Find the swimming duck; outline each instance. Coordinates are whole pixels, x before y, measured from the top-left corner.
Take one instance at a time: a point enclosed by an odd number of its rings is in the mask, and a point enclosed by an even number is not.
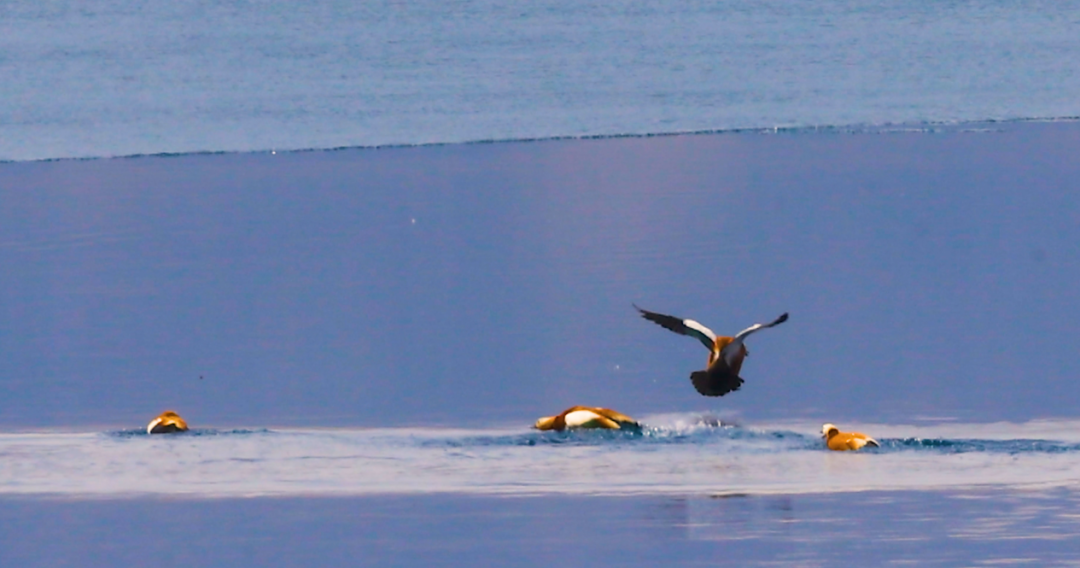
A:
[[[153,434],[172,433],[176,432],[187,431],[188,427],[186,423],[178,414],[173,411],[166,411],[151,421],[147,427],[147,434]]]
[[[691,373],[692,384],[699,393],[706,396],[722,396],[740,388],[744,381],[739,375],[743,361],[749,354],[743,341],[750,335],[760,330],[770,328],[787,321],[789,313],[784,313],[770,323],[766,324],[757,323],[739,332],[733,337],[718,337],[713,331],[696,321],[648,311],[634,305],[644,318],[674,332],[696,338],[710,351],[706,369]]]
[[[574,406],[556,416],[542,417],[536,421],[534,428],[540,430],[551,430],[562,431],[568,428],[608,429],[637,428],[641,426],[633,419],[613,410],[598,407]]]
[[[839,431],[837,427],[831,423],[827,423],[822,426],[822,434],[826,441],[827,446],[830,450],[839,451],[858,450],[868,445],[875,447],[879,447],[879,443],[875,440],[864,434],[856,432],[847,433]]]

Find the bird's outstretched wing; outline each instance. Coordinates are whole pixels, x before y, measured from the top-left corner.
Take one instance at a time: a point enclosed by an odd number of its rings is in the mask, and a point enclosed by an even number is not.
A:
[[[785,312],[773,321],[767,324],[763,324],[757,323],[741,331],[735,336],[731,342],[724,346],[721,352],[722,358],[731,363],[735,355],[743,344],[744,339],[750,335],[760,330],[770,328],[785,322],[788,318],[788,313]]]
[[[705,326],[696,321],[652,312],[642,309],[634,304],[635,309],[639,311],[642,317],[676,333],[693,337],[699,340],[707,349],[712,350],[716,339],[715,333]]]
[[[757,323],[739,332],[735,337],[735,341],[740,341],[755,332],[760,330],[770,328],[785,322],[788,318],[788,313],[785,312],[769,324],[763,324]]]

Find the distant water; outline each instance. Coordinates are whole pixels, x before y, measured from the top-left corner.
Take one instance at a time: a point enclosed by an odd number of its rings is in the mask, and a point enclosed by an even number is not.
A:
[[[1080,274],[1079,122],[970,124],[949,128],[708,135],[323,151],[0,164],[0,428],[115,430],[143,425],[164,409],[174,409],[198,427],[518,427],[574,404],[604,405],[637,417],[665,412],[708,411],[757,423],[787,419],[915,424],[952,420],[975,423],[1076,417],[1080,368],[1074,356]],[[703,347],[641,319],[631,304],[699,320],[725,334],[789,311],[789,322],[752,338],[741,391],[722,398],[700,397],[687,379],[707,358]]]
[[[168,436],[151,436],[140,430],[87,433],[0,433],[0,494],[45,494],[75,496],[177,495],[222,497],[463,493],[514,495],[559,494],[626,495],[786,494],[882,490],[950,490],[995,486],[1015,489],[1060,487],[1075,489],[1080,481],[1080,421],[1015,424],[921,426],[852,425],[875,435],[882,445],[856,454],[828,452],[815,432],[818,424],[748,427],[717,424],[716,419],[694,415],[666,415],[646,418],[642,431],[539,432],[514,429],[199,430]]]
[[[19,0],[0,3],[0,161],[181,152],[295,149],[672,132],[813,125],[824,126],[1080,116],[1080,2],[987,2],[711,1],[474,2],[431,0],[415,2],[233,2],[216,0],[47,2]]]

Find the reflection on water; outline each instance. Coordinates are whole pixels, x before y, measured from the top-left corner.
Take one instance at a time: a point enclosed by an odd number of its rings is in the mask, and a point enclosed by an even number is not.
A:
[[[789,532],[788,525],[794,521],[792,513],[792,497],[788,495],[753,498],[746,494],[731,493],[715,495],[709,498],[686,499],[683,503],[682,509],[686,517],[684,526],[687,530],[687,538],[694,540],[743,540],[751,538],[786,538]]]
[[[0,498],[0,565],[25,567],[77,565],[89,568],[150,564],[167,567],[286,566],[449,566],[506,565],[532,567],[593,566],[598,557],[611,566],[879,566],[897,564],[924,566],[969,566],[1016,563],[1044,566],[1075,566],[1080,560],[1079,494],[1071,490],[1022,491],[985,489],[959,492],[921,491],[778,496],[720,495],[612,497],[553,496],[516,498],[450,495],[190,500],[156,499],[89,500]]]
[[[780,496],[716,495],[712,497],[676,499],[666,508],[672,522],[683,526],[687,540],[720,542],[734,554],[798,563],[827,561],[829,565],[878,565],[888,562],[909,562],[921,565],[954,565],[958,563],[1031,563],[1037,565],[1074,564],[1080,557],[1074,545],[1080,534],[1080,518],[1075,514],[1080,498],[1074,490],[1054,489],[1035,491],[984,490],[969,492],[862,492],[858,493]]]

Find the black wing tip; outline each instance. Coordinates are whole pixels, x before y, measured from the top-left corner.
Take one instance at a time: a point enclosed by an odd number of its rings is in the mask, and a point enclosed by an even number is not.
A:
[[[669,320],[673,320],[677,321],[681,324],[681,319],[656,312],[652,312],[639,307],[635,304],[631,304],[638,310],[640,316],[645,319],[660,325],[666,327],[670,324]]]
[[[788,320],[789,316],[788,312],[785,312],[779,316],[771,325],[777,325],[785,322]]]

